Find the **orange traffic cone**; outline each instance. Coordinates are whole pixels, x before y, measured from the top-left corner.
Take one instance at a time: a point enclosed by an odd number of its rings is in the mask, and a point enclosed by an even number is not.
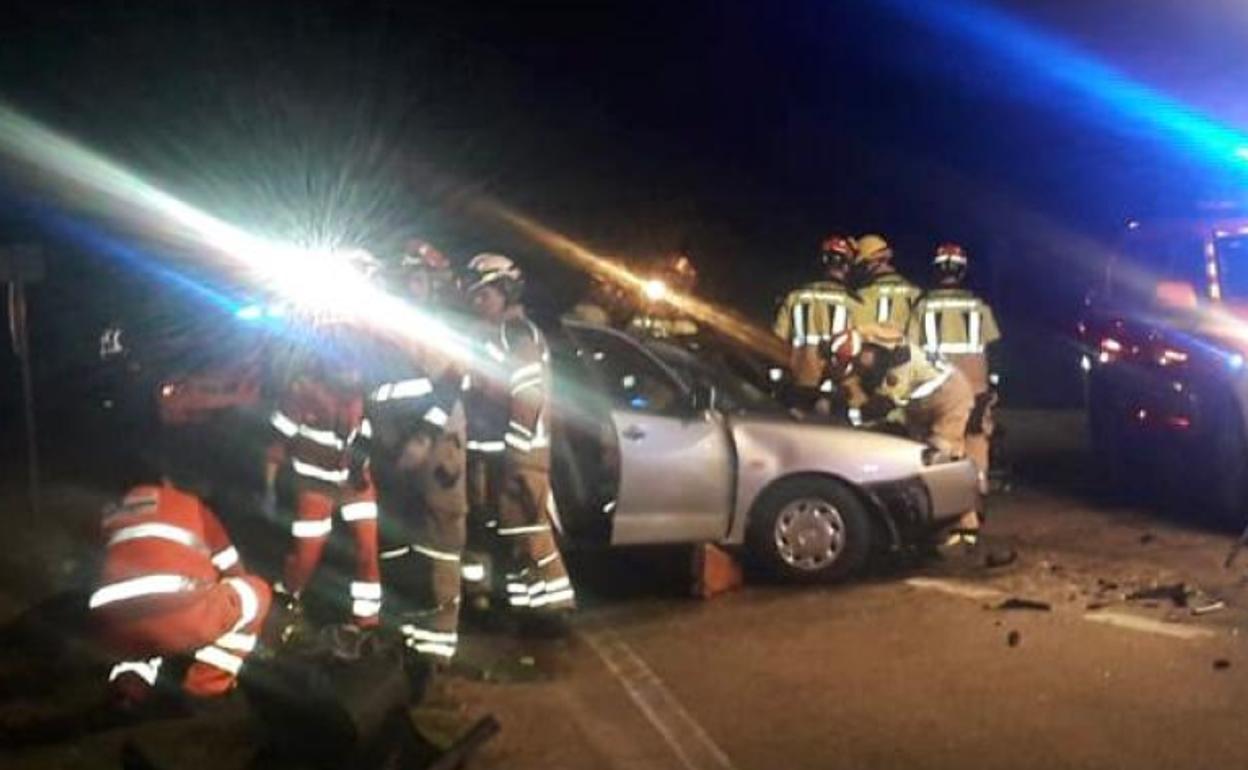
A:
[[[693,577],[693,595],[698,598],[706,599],[743,587],[744,579],[742,569],[733,556],[724,550],[712,544],[702,544],[695,547],[692,561]]]

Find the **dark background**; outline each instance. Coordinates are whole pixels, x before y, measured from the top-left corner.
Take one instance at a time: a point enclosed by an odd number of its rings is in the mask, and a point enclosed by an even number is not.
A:
[[[548,254],[471,208],[484,197],[495,198],[608,255],[638,261],[687,244],[701,267],[703,294],[766,323],[778,294],[811,276],[817,242],[826,231],[883,232],[895,243],[903,271],[924,282],[928,256],[938,240],[960,240],[971,252],[973,279],[1002,315],[1007,398],[1018,404],[1073,404],[1079,395],[1073,351],[1065,342],[1084,292],[1126,215],[1235,191],[1219,164],[1086,94],[1055,86],[1046,75],[1073,63],[1019,54],[1008,37],[958,35],[956,14],[987,6],[1226,121],[1241,119],[1247,13],[1232,2],[1145,1],[966,4],[893,0],[795,0],[789,2],[541,3],[121,2],[36,3],[7,8],[0,54],[0,98],[229,221],[277,238],[328,235],[386,250],[407,230],[419,231],[461,260],[484,248],[517,254],[534,275],[534,301],[552,308],[570,300],[579,287]],[[33,291],[32,322],[42,411],[52,429],[68,418],[58,411],[91,376],[100,327],[107,319],[139,309],[173,327],[197,313],[207,300],[158,268],[175,257],[125,231],[80,217],[72,208],[36,198],[22,176],[8,175],[4,187],[3,240],[42,242],[49,257],[49,278]],[[0,351],[0,433],[9,445],[16,437],[16,368],[8,349]]]

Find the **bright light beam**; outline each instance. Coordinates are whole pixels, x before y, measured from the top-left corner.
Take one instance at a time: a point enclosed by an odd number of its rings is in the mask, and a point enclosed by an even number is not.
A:
[[[75,207],[114,219],[181,244],[194,252],[206,252],[226,260],[251,283],[257,283],[305,311],[329,314],[363,323],[388,334],[429,345],[458,360],[471,362],[471,344],[441,321],[384,292],[363,278],[336,250],[344,244],[287,244],[256,236],[204,212],[166,192],[100,154],[0,103],[0,152],[36,182]]]
[[[900,13],[992,53],[997,59],[1011,63],[1031,80],[1026,85],[1048,85],[1092,100],[1098,108],[1110,108],[1098,117],[1116,124],[1122,117],[1150,129],[1216,163],[1225,165],[1234,161],[1233,167],[1245,171],[1244,162],[1248,160],[1248,134],[1211,118],[1194,107],[1154,89],[1055,36],[1036,29],[1001,10],[988,5],[960,0],[877,0]]]

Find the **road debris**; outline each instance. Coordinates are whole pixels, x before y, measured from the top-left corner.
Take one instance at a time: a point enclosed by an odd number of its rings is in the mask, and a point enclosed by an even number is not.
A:
[[[1145,532],[1139,536],[1139,543],[1143,545],[1149,544],[1155,541],[1156,537],[1153,533],[1149,532]]]
[[[1231,666],[1231,662],[1227,659],[1216,659],[1213,663],[1213,670],[1228,670]]]
[[[1047,602],[1037,600],[1018,597],[1009,597],[995,606],[996,610],[1020,610],[1043,611],[1047,612],[1051,610],[1051,605]]]
[[[1205,604],[1195,605],[1191,606],[1190,611],[1192,615],[1197,616],[1214,613],[1222,610],[1226,608],[1225,602],[1220,600],[1211,599]]]
[[[1019,646],[1021,642],[1021,633],[1016,630],[1011,630],[1007,635],[1007,645],[1012,648]]]
[[[1179,607],[1188,607],[1189,590],[1185,583],[1166,584],[1137,590],[1126,595],[1126,600],[1131,601],[1167,600]]]

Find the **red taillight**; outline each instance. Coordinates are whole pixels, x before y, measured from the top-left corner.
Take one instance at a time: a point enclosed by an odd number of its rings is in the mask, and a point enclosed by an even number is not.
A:
[[[1111,337],[1106,337],[1101,340],[1100,345],[1101,351],[1113,354],[1119,354],[1123,349],[1123,345],[1117,340]]]

